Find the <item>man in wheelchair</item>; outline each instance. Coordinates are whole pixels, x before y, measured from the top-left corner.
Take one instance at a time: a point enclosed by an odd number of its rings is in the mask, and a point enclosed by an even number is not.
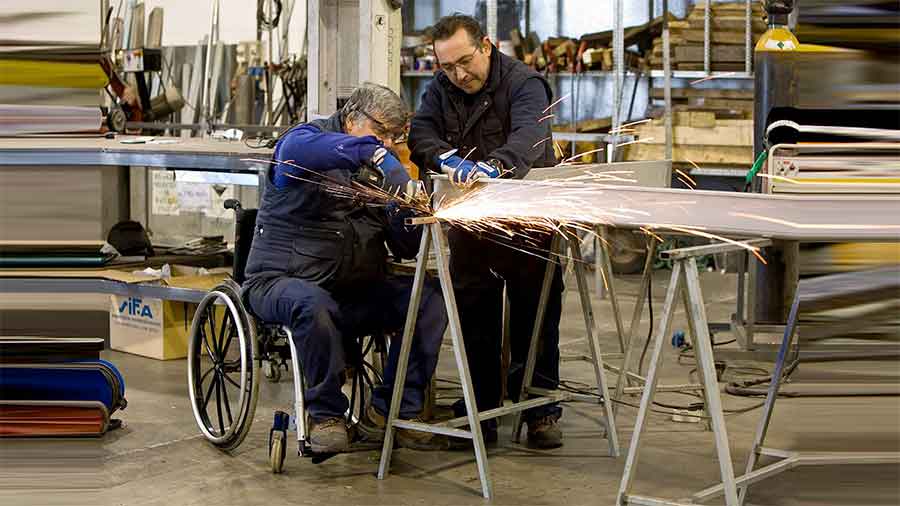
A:
[[[342,109],[330,117],[293,127],[278,140],[256,221],[243,291],[252,312],[262,320],[287,326],[291,331],[305,378],[305,399],[311,424],[309,442],[314,453],[344,452],[351,443],[344,417],[350,403],[341,390],[345,367],[345,348],[359,336],[402,329],[412,290],[412,279],[388,275],[386,242],[395,257],[414,258],[423,230],[403,224],[412,213],[395,205],[376,207],[329,193],[322,182],[347,184],[362,177],[403,198],[414,197],[410,177],[390,149],[405,133],[409,116],[401,99],[386,87],[368,84],[356,89]],[[400,410],[400,418],[415,419],[424,406],[425,390],[436,367],[440,345],[447,323],[443,297],[436,283],[425,282]],[[383,384],[375,388],[365,423],[369,437],[382,433],[394,382],[400,345],[399,336],[391,341]],[[399,430],[397,436],[398,444],[419,449],[444,449],[449,446],[445,437],[420,432]]]

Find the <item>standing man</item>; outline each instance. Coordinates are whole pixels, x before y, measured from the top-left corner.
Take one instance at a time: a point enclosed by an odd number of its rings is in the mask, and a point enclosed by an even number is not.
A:
[[[549,123],[541,121],[552,98],[552,91],[543,77],[520,62],[500,53],[473,17],[456,14],[439,19],[432,32],[434,49],[440,68],[423,96],[421,106],[412,120],[409,141],[412,161],[422,168],[448,173],[454,182],[461,183],[484,177],[504,177],[523,178],[531,168],[556,165]],[[546,261],[536,256],[546,257],[549,244],[548,237],[542,251],[526,245],[524,241],[450,229],[451,267],[465,343],[479,412],[501,406],[501,366],[502,298],[504,282],[510,299],[511,361],[508,390],[514,399],[520,392]],[[561,274],[557,267],[541,333],[533,386],[555,390],[559,380],[559,327],[562,289]],[[562,445],[562,435],[558,423],[562,410],[555,403],[525,411],[529,445],[540,448],[554,448]],[[497,440],[496,420],[489,420],[483,427],[486,441]]]

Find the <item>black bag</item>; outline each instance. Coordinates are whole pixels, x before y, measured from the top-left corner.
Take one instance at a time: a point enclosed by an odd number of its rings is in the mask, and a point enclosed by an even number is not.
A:
[[[115,248],[122,256],[153,256],[154,254],[150,239],[145,229],[139,222],[133,221],[121,221],[113,226],[110,231],[107,238],[107,242]]]

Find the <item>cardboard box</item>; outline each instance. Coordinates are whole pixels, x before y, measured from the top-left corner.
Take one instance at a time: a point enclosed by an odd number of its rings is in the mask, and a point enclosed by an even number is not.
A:
[[[110,347],[115,350],[162,360],[178,359],[186,357],[191,324],[197,304],[176,301],[112,295],[110,299]],[[173,266],[171,279],[156,282],[166,286],[204,290],[209,290],[224,280],[228,274],[224,272],[214,272],[208,275],[197,275],[198,268],[179,266]]]

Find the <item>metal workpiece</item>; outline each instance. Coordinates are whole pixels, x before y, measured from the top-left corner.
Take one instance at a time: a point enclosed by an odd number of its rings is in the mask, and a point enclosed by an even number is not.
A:
[[[484,212],[484,218],[499,221],[506,219],[548,219],[566,223],[599,224],[627,229],[650,228],[658,232],[700,235],[713,234],[729,237],[833,242],[848,241],[896,241],[900,235],[900,196],[818,195],[772,195],[699,190],[630,187],[582,181],[539,181],[492,179],[478,182],[472,187],[481,193],[477,198],[469,197],[463,205],[482,206],[489,202],[504,202],[504,206]],[[453,219],[454,213],[445,211],[440,218]]]

